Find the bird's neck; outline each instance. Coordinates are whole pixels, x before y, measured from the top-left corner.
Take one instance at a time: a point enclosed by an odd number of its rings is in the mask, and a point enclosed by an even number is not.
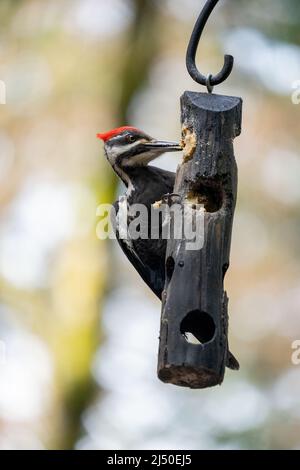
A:
[[[143,166],[135,167],[119,167],[114,166],[114,170],[123,182],[127,188],[126,195],[127,199],[132,202],[139,202],[141,196],[142,196],[145,189],[153,178],[153,167],[150,167],[147,165]]]
[[[132,194],[133,190],[134,192],[134,187],[131,175],[129,174],[131,173],[129,169],[127,168],[123,168],[116,164],[114,164],[113,167],[114,170],[117,175],[122,181],[126,187],[127,188],[126,195]]]

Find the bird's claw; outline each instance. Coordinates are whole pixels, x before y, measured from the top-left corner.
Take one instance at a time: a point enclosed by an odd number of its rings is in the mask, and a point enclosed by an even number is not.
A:
[[[162,198],[162,202],[168,204],[169,206],[175,203],[181,203],[181,197],[179,194],[175,193],[168,193],[170,194],[163,195]]]

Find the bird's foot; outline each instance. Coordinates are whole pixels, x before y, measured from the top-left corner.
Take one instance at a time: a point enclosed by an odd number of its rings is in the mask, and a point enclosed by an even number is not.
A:
[[[168,193],[170,194],[163,195],[162,198],[162,202],[168,204],[169,206],[173,204],[180,204],[181,202],[181,197],[179,194],[175,193]]]

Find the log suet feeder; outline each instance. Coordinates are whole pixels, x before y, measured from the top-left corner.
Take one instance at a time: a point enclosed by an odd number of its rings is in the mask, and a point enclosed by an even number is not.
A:
[[[213,94],[213,88],[227,79],[233,69],[233,56],[225,55],[223,69],[216,75],[200,73],[195,62],[198,45],[204,28],[218,0],[208,0],[198,18],[189,43],[186,58],[187,71],[197,83],[206,86],[208,93],[186,91],[181,98],[182,144],[156,140],[137,128],[125,126],[98,135],[105,143],[105,155],[116,173],[127,187],[127,193],[114,203],[113,227],[118,242],[130,262],[153,292],[162,302],[162,306],[158,361],[158,377],[164,382],[192,388],[204,388],[222,383],[226,367],[239,369],[238,362],[228,349],[228,298],[224,288],[224,280],[229,264],[232,227],[237,195],[237,169],[232,141],[241,133],[242,98]],[[150,161],[166,151],[179,151],[183,148],[183,158],[176,174],[148,165]],[[135,211],[138,204],[138,213],[146,208],[146,214],[142,220]],[[169,229],[169,237],[164,236],[164,228]],[[180,220],[175,217],[179,210]],[[190,236],[194,233],[195,242]],[[162,209],[162,218],[158,213]]]
[[[204,76],[198,70],[195,63],[195,58],[200,38],[205,25],[218,0],[209,0],[205,5],[197,21],[188,47],[186,63],[189,73],[196,82],[207,87],[208,93],[185,92],[181,98],[181,116],[184,152],[183,160],[177,170],[174,193],[180,206],[191,203],[194,211],[198,210],[197,202],[203,207],[204,227],[204,247],[194,250],[187,249],[187,242],[185,238],[168,240],[166,259],[166,278],[162,301],[161,327],[159,344],[158,375],[163,382],[194,388],[204,388],[222,383],[226,365],[234,369],[238,369],[238,364],[228,349],[228,298],[224,288],[224,278],[229,265],[232,226],[237,194],[237,168],[234,155],[233,140],[241,133],[242,98],[212,94],[213,87],[223,82],[231,73],[233,66],[233,57],[225,56],[224,66],[219,74]],[[190,341],[190,334],[197,339],[196,344]]]

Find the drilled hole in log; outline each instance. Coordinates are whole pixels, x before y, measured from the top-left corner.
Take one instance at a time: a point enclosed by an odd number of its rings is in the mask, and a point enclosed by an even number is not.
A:
[[[175,262],[172,256],[171,256],[167,258],[166,263],[166,274],[167,282],[170,282],[171,279],[174,271],[175,266]]]
[[[193,186],[187,197],[188,201],[193,204],[200,204],[204,207],[205,211],[209,213],[213,213],[219,211],[223,204],[223,192],[222,188],[220,184],[215,182],[209,182],[201,181]]]
[[[193,310],[187,314],[181,322],[180,327],[180,331],[187,341],[192,344],[204,344],[212,340],[214,336],[215,332],[215,324],[211,316],[205,312],[198,310]]]

